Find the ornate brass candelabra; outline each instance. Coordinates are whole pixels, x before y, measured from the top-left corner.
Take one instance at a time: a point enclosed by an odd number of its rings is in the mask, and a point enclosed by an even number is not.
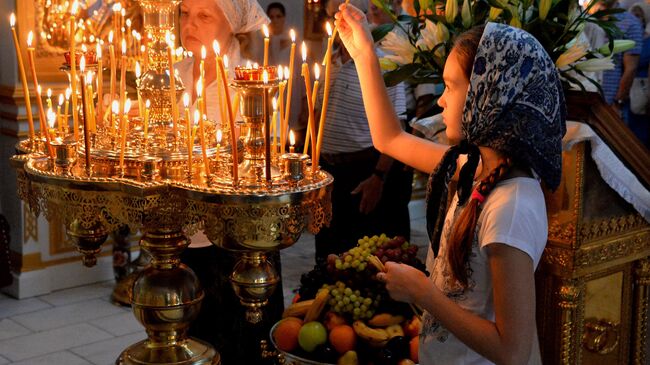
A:
[[[143,231],[140,247],[151,255],[152,262],[134,283],[132,305],[135,316],[146,329],[148,338],[127,348],[118,358],[117,364],[216,364],[220,362],[218,353],[208,344],[186,336],[189,323],[196,317],[204,294],[194,273],[179,261],[179,254],[191,243],[187,237],[202,229],[213,244],[236,253],[240,258],[231,275],[232,284],[243,305],[247,307],[247,319],[254,323],[261,320],[261,310],[281,278],[266,258],[267,252],[292,246],[306,228],[316,233],[331,217],[330,196],[331,175],[308,167],[306,157],[301,155],[277,156],[269,146],[268,132],[262,128],[268,123],[269,93],[274,92],[277,80],[271,67],[268,82],[236,80],[234,85],[241,94],[241,114],[249,132],[244,138],[245,151],[243,160],[233,160],[233,152],[243,149],[239,145],[233,146],[226,134],[223,145],[212,138],[207,138],[205,155],[189,148],[182,122],[173,127],[169,77],[164,71],[170,67],[163,55],[164,36],[173,26],[173,13],[179,0],[139,0],[144,11],[145,29],[154,37],[148,49],[151,68],[139,79],[139,91],[153,102],[147,139],[141,118],[130,118],[128,132],[123,152],[113,125],[104,120],[90,136],[89,150],[81,141],[59,140],[52,145],[55,155],[48,158],[43,142],[22,141],[17,148],[24,153],[11,158],[19,179],[18,194],[36,214],[43,212],[46,218],[62,217],[87,266],[95,265],[95,257],[109,233],[123,224]],[[215,136],[215,123],[207,121],[208,136]],[[182,81],[176,78],[176,97],[183,91]],[[237,164],[239,179],[233,180],[233,164]],[[188,153],[193,154],[194,163],[188,167]],[[120,152],[124,157],[124,167],[120,168]]]

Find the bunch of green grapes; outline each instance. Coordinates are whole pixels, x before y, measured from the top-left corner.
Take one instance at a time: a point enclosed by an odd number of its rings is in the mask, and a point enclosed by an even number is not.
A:
[[[341,314],[349,314],[355,320],[372,318],[381,300],[381,296],[377,295],[373,298],[369,296],[364,297],[359,290],[353,290],[340,281],[338,281],[333,285],[328,286],[330,293],[330,298],[328,303],[332,311]]]
[[[376,235],[372,237],[365,236],[358,240],[358,245],[344,253],[339,257],[337,256],[330,259],[328,257],[328,263],[337,270],[357,269],[356,271],[361,272],[365,270],[367,266],[367,261],[369,256],[375,254],[375,252],[387,242],[388,242],[392,239],[383,234],[379,236]]]

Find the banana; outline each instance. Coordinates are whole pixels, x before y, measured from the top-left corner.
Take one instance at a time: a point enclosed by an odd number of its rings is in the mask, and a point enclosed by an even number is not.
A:
[[[388,332],[384,329],[379,329],[371,328],[361,321],[358,320],[353,323],[353,328],[356,334],[371,345],[375,346],[379,346],[385,344],[389,339]]]
[[[312,304],[306,313],[304,320],[305,323],[317,320],[320,316],[329,298],[329,289],[325,288],[319,290]]]
[[[403,336],[405,335],[401,325],[397,324],[386,327],[386,330],[390,338],[396,337],[399,336]]]
[[[307,300],[294,303],[284,310],[282,317],[284,318],[289,317],[304,317],[314,302],[316,300],[312,299],[311,300]]]
[[[400,315],[392,315],[388,313],[381,313],[372,317],[368,322],[369,325],[377,327],[387,327],[393,325],[399,324],[403,322],[405,318]]]

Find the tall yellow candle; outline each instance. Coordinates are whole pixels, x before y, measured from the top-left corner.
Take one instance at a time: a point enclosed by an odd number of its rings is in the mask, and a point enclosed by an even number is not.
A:
[[[269,46],[269,31],[268,27],[265,23],[262,27],[262,28],[264,35],[264,46],[263,63],[263,67],[264,67],[268,66]]]
[[[120,86],[119,90],[120,116],[123,117],[125,113],[124,113],[126,98],[126,71],[127,67],[128,59],[126,55],[126,40],[123,39],[121,45],[122,55],[121,59],[120,72]]]
[[[311,140],[316,140],[316,132],[314,122],[314,108],[311,97],[309,97],[312,93],[310,74],[308,66],[306,62],[307,56],[307,50],[305,44],[303,40],[301,49],[302,51],[302,57],[303,61],[302,66],[302,74],[304,78],[305,83],[308,106],[308,128],[307,132],[311,135]],[[316,152],[315,147],[315,143],[312,143],[312,157]],[[306,153],[307,149],[302,150]]]
[[[78,5],[77,1],[74,1],[71,8],[71,15],[69,21],[69,27],[70,31],[69,36],[70,58],[71,83],[72,97],[73,134],[75,142],[79,140],[78,103],[76,65],[76,41],[75,37],[76,31],[76,14],[78,9]]]
[[[318,140],[314,139],[313,143],[317,143],[316,150],[316,154],[312,158],[312,171],[318,171],[319,167],[319,157],[322,145],[322,136],[326,118],[330,88],[331,68],[331,57],[333,41],[332,30],[330,23],[328,21],[326,24],[328,35],[328,56],[326,57],[325,74],[325,80],[323,96],[323,101],[321,111],[320,120],[318,128]]]
[[[27,50],[29,67],[32,75],[32,79],[37,95],[37,104],[39,112],[39,123],[41,134],[42,135],[46,128],[45,113],[43,108],[40,90],[40,84],[39,86],[35,67],[34,54],[35,50],[32,46],[33,37],[33,33],[31,30],[28,35],[27,42]]]
[[[56,120],[59,134],[63,135],[64,132],[63,127],[63,123],[62,119],[61,110],[62,107],[64,102],[64,98],[63,94],[59,94],[58,101],[56,116]]]
[[[121,132],[120,141],[120,152],[119,169],[121,174],[125,174],[124,163],[124,158],[126,146],[126,137],[128,126],[128,118],[127,116],[130,110],[131,106],[131,99],[126,99],[124,106],[124,110],[121,110],[120,127],[120,134]]]
[[[103,115],[103,65],[102,48],[100,42],[97,42],[96,49],[96,54],[98,63],[97,80],[97,93],[98,97],[97,108],[97,114],[96,125],[101,125],[104,123],[101,119]]]
[[[20,75],[23,88],[26,111],[28,122],[28,127],[29,139],[33,140],[35,135],[32,111],[30,97],[29,89],[27,81],[26,74],[22,57],[21,49],[17,34],[15,27],[16,22],[16,18],[13,12],[10,17],[10,24],[14,41]]]
[[[170,83],[169,93],[171,105],[171,109],[173,129],[173,134],[176,139],[178,130],[177,125],[178,116],[176,95],[175,76],[174,68],[173,63],[173,52],[174,44],[170,32],[167,32],[166,36],[167,46],[167,51],[169,67],[169,71]]]
[[[184,111],[186,126],[187,156],[188,154],[187,161],[188,178],[191,182],[192,174],[192,170],[193,148],[193,143],[192,122],[190,118],[190,112],[189,108],[190,98],[189,94],[187,92],[183,94]]]
[[[291,47],[290,54],[290,58],[287,87],[287,95],[286,106],[284,110],[284,120],[283,118],[284,125],[283,129],[285,133],[288,128],[288,122],[290,117],[291,109],[292,90],[294,70],[294,64],[296,45],[296,35],[294,29],[290,29],[290,37],[292,42]],[[286,139],[284,139],[281,144],[281,152],[284,153],[285,149]]]
[[[205,128],[204,124],[205,116],[204,114],[203,116],[199,118],[199,126],[200,140],[202,153],[205,172],[206,181],[210,182],[209,181],[210,173],[210,166],[209,161],[207,155],[206,143],[205,138]]]
[[[113,101],[110,108],[109,109],[112,113],[110,120],[115,120],[117,125],[111,125],[110,131],[111,131],[110,135],[113,137],[118,137],[120,132],[119,128],[120,120],[119,116],[120,114],[120,110],[119,101],[117,100],[113,100]]]
[[[48,88],[46,92],[47,96],[47,105],[48,109],[52,109],[53,108],[52,99],[52,89],[50,88]]]
[[[224,124],[227,123],[227,116],[226,105],[224,101],[223,95],[223,91],[221,87],[221,77],[227,77],[227,75],[222,75],[220,69],[219,65],[220,51],[220,46],[218,41],[214,39],[213,44],[213,50],[215,54],[216,83],[217,87],[217,101],[219,108],[219,114],[222,125],[226,125]]]
[[[238,183],[238,152],[237,148],[238,144],[237,141],[237,137],[235,127],[235,120],[236,112],[232,108],[229,90],[227,77],[222,77],[221,79],[226,101],[227,106],[228,118],[231,140],[233,164],[232,168],[233,184],[235,187]],[[218,57],[218,66],[222,75],[227,75],[224,64],[223,59]]]
[[[65,131],[67,131],[69,127],[68,122],[69,124],[69,104],[71,96],[71,89],[69,86],[65,91],[65,96],[64,113],[63,117],[64,121],[64,127]]]
[[[319,83],[320,69],[319,65],[316,62],[314,65],[314,77],[315,79],[311,97],[314,108],[317,103]],[[310,141],[310,136],[311,135],[307,134],[304,146],[304,150],[308,149]],[[311,123],[314,121],[310,120],[308,122],[308,130],[311,130]],[[316,142],[311,142],[314,143]]]
[[[205,60],[207,56],[207,52],[205,46],[202,46],[201,49],[200,73],[200,81],[202,90],[204,91],[206,90],[205,77]],[[203,98],[203,101],[201,111],[202,115],[207,115],[207,98]]]
[[[116,91],[116,76],[117,70],[115,52],[115,48],[113,42],[113,31],[109,31],[109,43],[110,65],[110,74],[109,105],[113,105],[114,100]],[[111,133],[113,132],[113,128],[116,123],[114,119],[114,113],[110,113],[110,119]]]
[[[285,76],[284,75],[284,68],[280,65],[278,68],[278,78],[279,82],[278,99],[278,109],[279,127],[278,125],[279,133],[279,138],[281,145],[284,140],[285,132],[283,127],[284,125],[284,92],[286,87],[286,83],[284,80]],[[278,148],[278,154],[280,151]]]
[[[278,102],[276,98],[274,97],[273,96],[272,101],[273,113],[271,119],[270,124],[271,122],[271,131],[270,131],[272,138],[272,153],[276,153],[277,149],[277,128],[278,130],[277,123],[277,118],[278,114],[277,110],[278,106]]]
[[[135,69],[136,85],[138,88],[137,92],[138,106],[139,115],[142,117],[144,116],[144,106],[139,88],[141,72],[141,69],[140,64],[137,60],[135,64]]]
[[[90,156],[91,156],[91,134],[90,136],[91,129],[89,123],[91,119],[89,113],[88,106],[93,102],[87,99],[88,86],[92,83],[92,75],[89,71],[85,78],[83,71],[85,60],[83,55],[80,62],[80,67],[82,79],[81,88],[82,99],[83,123],[85,155],[85,168],[87,176],[90,176],[92,171]]]
[[[217,146],[215,155],[216,167],[217,171],[219,168],[220,153],[222,137],[222,133],[221,129],[218,129],[216,133],[216,138]]]

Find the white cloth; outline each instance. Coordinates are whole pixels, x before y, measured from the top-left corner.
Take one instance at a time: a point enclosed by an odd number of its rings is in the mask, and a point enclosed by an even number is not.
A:
[[[448,245],[447,240],[454,222],[462,210],[457,205],[457,195],[453,200],[447,213],[441,237],[439,256],[435,260],[431,248],[428,252],[426,266],[433,284],[461,307],[490,321],[495,321],[492,282],[486,248],[491,243],[501,243],[519,249],[531,257],[535,269],[539,262],[547,241],[547,219],[545,202],[540,184],[536,179],[525,177],[518,177],[499,182],[493,190],[486,198],[478,218],[472,250],[470,257],[471,275],[469,279],[469,287],[465,290],[449,276],[451,271],[447,255]],[[425,313],[420,339],[419,354],[420,365],[441,364],[448,365],[475,364],[492,364],[468,347],[442,326],[438,320],[429,314]],[[534,342],[528,364],[541,363],[535,325],[534,330]]]
[[[603,180],[625,200],[629,203],[644,217],[646,221],[650,222],[650,193],[641,183],[638,179],[618,158],[607,145],[587,124],[576,122],[567,122],[567,131],[563,139],[563,150],[569,150],[577,143],[584,141],[589,141],[591,148],[591,156],[597,167]]]
[[[259,4],[257,0],[215,0],[220,8],[223,12],[234,34],[245,33],[261,29],[263,24],[268,24],[270,21],[267,15]]]

